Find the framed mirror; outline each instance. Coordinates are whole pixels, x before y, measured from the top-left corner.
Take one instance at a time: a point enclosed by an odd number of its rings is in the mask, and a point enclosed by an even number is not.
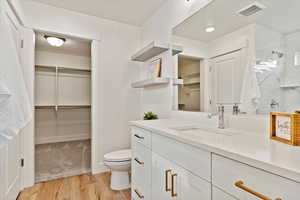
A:
[[[183,46],[184,51],[174,58],[174,63],[176,76],[184,80],[184,86],[179,86],[174,95],[177,100],[174,107],[178,110],[205,112],[216,112],[216,106],[222,103],[225,107],[225,112],[232,112],[234,106],[239,106],[239,113],[256,114],[264,114],[275,111],[290,112],[300,109],[300,19],[300,11],[300,1],[296,0],[285,1],[279,0],[260,0],[256,1],[250,0],[214,0],[208,5],[180,24],[173,28],[172,43]]]

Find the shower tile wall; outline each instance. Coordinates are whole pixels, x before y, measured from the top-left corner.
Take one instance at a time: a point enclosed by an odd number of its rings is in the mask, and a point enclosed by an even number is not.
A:
[[[258,113],[268,113],[271,111],[278,111],[271,109],[270,104],[272,99],[279,103],[279,107],[278,110],[288,112],[292,112],[300,108],[300,88],[286,88],[280,87],[281,85],[294,84],[300,84],[300,66],[294,66],[294,56],[296,52],[300,51],[300,32],[282,37],[271,37],[271,41],[266,41],[264,36],[265,34],[261,35],[264,40],[261,40],[256,49],[256,57],[259,59],[266,59],[270,57],[273,50],[283,52],[284,56],[278,60],[279,66],[271,71],[267,71],[263,73],[257,73],[257,75],[261,91],[261,96],[260,103],[258,107]],[[260,32],[262,29],[260,26]]]
[[[36,145],[35,155],[36,161],[35,166],[36,176],[35,181],[38,182],[46,181],[61,178],[90,172],[91,166],[91,149],[90,140],[83,140],[81,141],[64,142],[56,143],[44,144]]]

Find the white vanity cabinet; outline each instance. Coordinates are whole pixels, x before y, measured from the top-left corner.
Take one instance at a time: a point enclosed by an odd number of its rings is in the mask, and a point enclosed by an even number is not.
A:
[[[151,144],[151,133],[145,130],[132,127],[131,131],[132,133],[132,171],[131,169],[132,177],[132,188],[131,186],[132,194],[132,199],[135,200],[143,199],[144,200],[151,200],[151,148],[150,150]]]
[[[206,151],[201,150],[185,144],[176,142],[175,140],[154,134],[146,130],[134,127],[132,127],[132,198],[135,200],[143,199],[150,200],[150,199],[157,200],[188,200],[211,200],[211,185],[210,180],[211,172],[211,153]]]
[[[239,159],[234,160],[227,157],[223,156],[218,152],[211,152],[206,150],[181,141],[171,134],[164,135],[160,132],[150,131],[132,126],[132,147],[133,151],[132,178],[132,196],[134,200],[144,199],[149,200],[256,200],[260,199],[265,200],[299,200],[300,183],[273,173],[271,173],[263,169],[240,162]]]

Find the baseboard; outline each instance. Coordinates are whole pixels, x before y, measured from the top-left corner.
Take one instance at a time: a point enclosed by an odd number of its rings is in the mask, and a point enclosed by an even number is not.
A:
[[[96,174],[110,171],[109,168],[104,165],[104,163],[100,162],[101,163],[97,163],[97,165],[92,167],[92,174]]]
[[[49,181],[57,179],[70,177],[84,174],[91,173],[91,172],[90,168],[89,170],[73,170],[69,172],[60,174],[44,176],[36,177],[35,182],[36,183]]]

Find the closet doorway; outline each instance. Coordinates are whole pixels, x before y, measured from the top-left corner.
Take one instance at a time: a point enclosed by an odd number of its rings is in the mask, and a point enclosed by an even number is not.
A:
[[[181,55],[179,56],[178,57],[178,77],[179,79],[183,79],[184,84],[183,85],[178,87],[178,110],[185,111],[189,111],[198,112],[202,111],[202,105],[201,107],[203,95],[201,95],[201,68],[202,64],[201,59],[187,56],[183,56]]]
[[[35,32],[36,37],[35,54],[35,81],[34,85],[35,89],[35,182],[47,181],[59,178],[83,174],[91,171],[91,84],[91,41],[87,40],[63,35],[53,34],[45,32]]]

